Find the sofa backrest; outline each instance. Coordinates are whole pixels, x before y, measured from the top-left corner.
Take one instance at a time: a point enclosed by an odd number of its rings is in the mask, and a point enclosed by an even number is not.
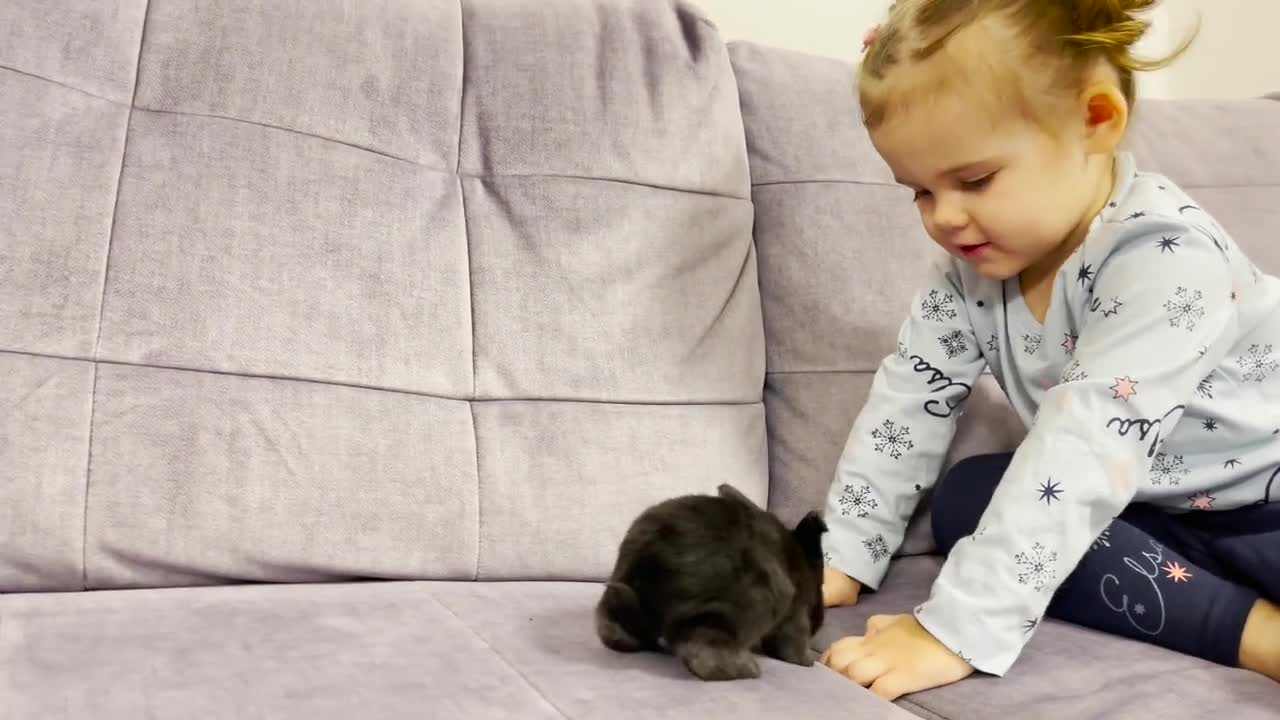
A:
[[[851,63],[745,42],[731,42],[730,53],[738,81],[751,170],[767,361],[765,397],[769,435],[770,507],[788,520],[822,505],[853,420],[865,399],[879,361],[896,349],[897,332],[929,258],[938,251],[923,230],[909,191],[896,185],[861,125]],[[1239,244],[1268,272],[1280,272],[1280,101],[1256,100],[1141,100],[1135,108],[1128,144],[1140,167],[1167,174],[1191,193],[1230,230]],[[947,461],[978,453],[1013,449],[1026,432],[988,372],[975,386]],[[922,503],[899,553],[911,554],[931,551],[926,502]]]
[[[764,356],[745,142],[728,53],[713,27],[685,2],[561,0],[370,3],[11,0],[0,4],[0,318],[0,588],[2,592],[359,578],[602,578],[630,519],[653,501],[730,482],[763,503],[768,489],[762,388]]]

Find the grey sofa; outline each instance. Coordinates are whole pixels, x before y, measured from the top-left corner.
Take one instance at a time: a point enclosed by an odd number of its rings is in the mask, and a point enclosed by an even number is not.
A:
[[[848,64],[744,43],[726,44],[694,5],[663,0],[221,0],[7,0],[0,4],[0,720],[240,718],[1022,718],[1277,717],[1280,687],[1260,677],[1047,621],[1006,679],[980,677],[888,704],[825,669],[764,661],[761,679],[728,684],[696,682],[668,656],[612,654],[594,638],[590,613],[625,525],[652,501],[730,481],[790,522],[820,503],[848,428],[931,249],[902,190],[895,188],[858,126]],[[1280,102],[1145,102],[1131,141],[1141,160],[1192,188],[1271,272],[1280,270]],[[937,569],[924,505],[882,591],[830,615],[815,647],[859,628],[870,612],[903,612],[924,596]],[[1022,431],[988,381],[973,399],[952,457],[1013,446]]]

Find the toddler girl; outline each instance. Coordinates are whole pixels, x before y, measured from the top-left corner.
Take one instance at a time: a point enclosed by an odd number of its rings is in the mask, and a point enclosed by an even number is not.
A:
[[[884,359],[849,437],[828,496],[824,603],[852,605],[862,587],[878,587],[920,496],[938,476],[972,383],[988,368],[1029,430],[1017,452],[962,460],[938,483],[931,501],[934,535],[947,558],[927,600],[910,614],[872,617],[865,635],[839,639],[821,661],[888,699],[959,680],[975,670],[1004,675],[1046,615],[1280,679],[1280,405],[1280,280],[1261,272],[1216,221],[1170,179],[1140,170],[1120,147],[1134,100],[1134,73],[1169,62],[1140,62],[1130,51],[1148,25],[1134,16],[1156,0],[899,0],[869,45],[859,72],[859,95],[870,139],[899,182],[911,190],[928,235],[947,252],[916,295],[894,354]]]

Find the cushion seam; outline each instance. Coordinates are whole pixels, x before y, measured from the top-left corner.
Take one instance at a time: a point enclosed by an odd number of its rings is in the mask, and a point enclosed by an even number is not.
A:
[[[450,170],[336,138],[259,121],[233,117],[215,113],[136,107],[140,112],[187,117],[204,118],[259,127],[331,143],[411,165],[441,174],[455,175],[465,178],[538,178],[608,182],[661,191],[712,197],[744,202],[752,202],[749,195],[740,196],[727,193],[663,185],[631,179],[555,173],[468,173],[456,169]]]
[[[549,698],[518,668],[504,655],[499,651],[485,638],[467,623],[462,620],[452,609],[435,594],[431,594],[432,600],[452,617],[487,648],[507,667],[521,679],[529,689],[533,692],[548,706],[566,720],[570,717],[555,703]]]
[[[480,398],[470,398],[464,395],[455,396],[400,388],[281,375],[275,375],[113,360],[106,360],[42,352],[11,350],[0,347],[0,355],[11,355],[90,363],[102,365],[226,376],[257,380],[274,380],[415,396],[457,403],[554,402],[581,404],[627,406],[728,407],[747,407],[763,404],[759,398],[747,400],[713,400],[691,401],[653,400],[634,400],[540,396]]]
[[[89,589],[87,559],[90,496],[97,389],[100,370],[98,363],[103,327],[108,277],[114,233],[118,220],[120,197],[125,169],[132,119],[138,91],[141,62],[150,10],[149,0],[143,10],[137,52],[135,58],[135,71],[132,83],[130,100],[125,122],[120,162],[104,256],[97,322],[91,360],[93,365],[88,423],[83,503],[82,508],[82,589]]]
[[[89,91],[66,82],[32,72],[26,71],[4,64],[0,64],[0,70],[5,70],[23,76],[46,82],[111,104],[121,108],[131,107],[129,104]]]

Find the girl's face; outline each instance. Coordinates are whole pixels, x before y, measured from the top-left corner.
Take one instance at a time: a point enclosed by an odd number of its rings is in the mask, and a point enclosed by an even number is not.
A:
[[[1035,268],[1051,275],[1074,250],[1111,191],[1111,158],[1089,150],[1083,120],[1056,137],[1014,111],[993,124],[987,114],[968,107],[959,93],[947,93],[928,103],[897,112],[870,133],[873,144],[901,184],[915,192],[915,202],[928,235],[949,253],[971,264],[983,276],[1003,280]]]

